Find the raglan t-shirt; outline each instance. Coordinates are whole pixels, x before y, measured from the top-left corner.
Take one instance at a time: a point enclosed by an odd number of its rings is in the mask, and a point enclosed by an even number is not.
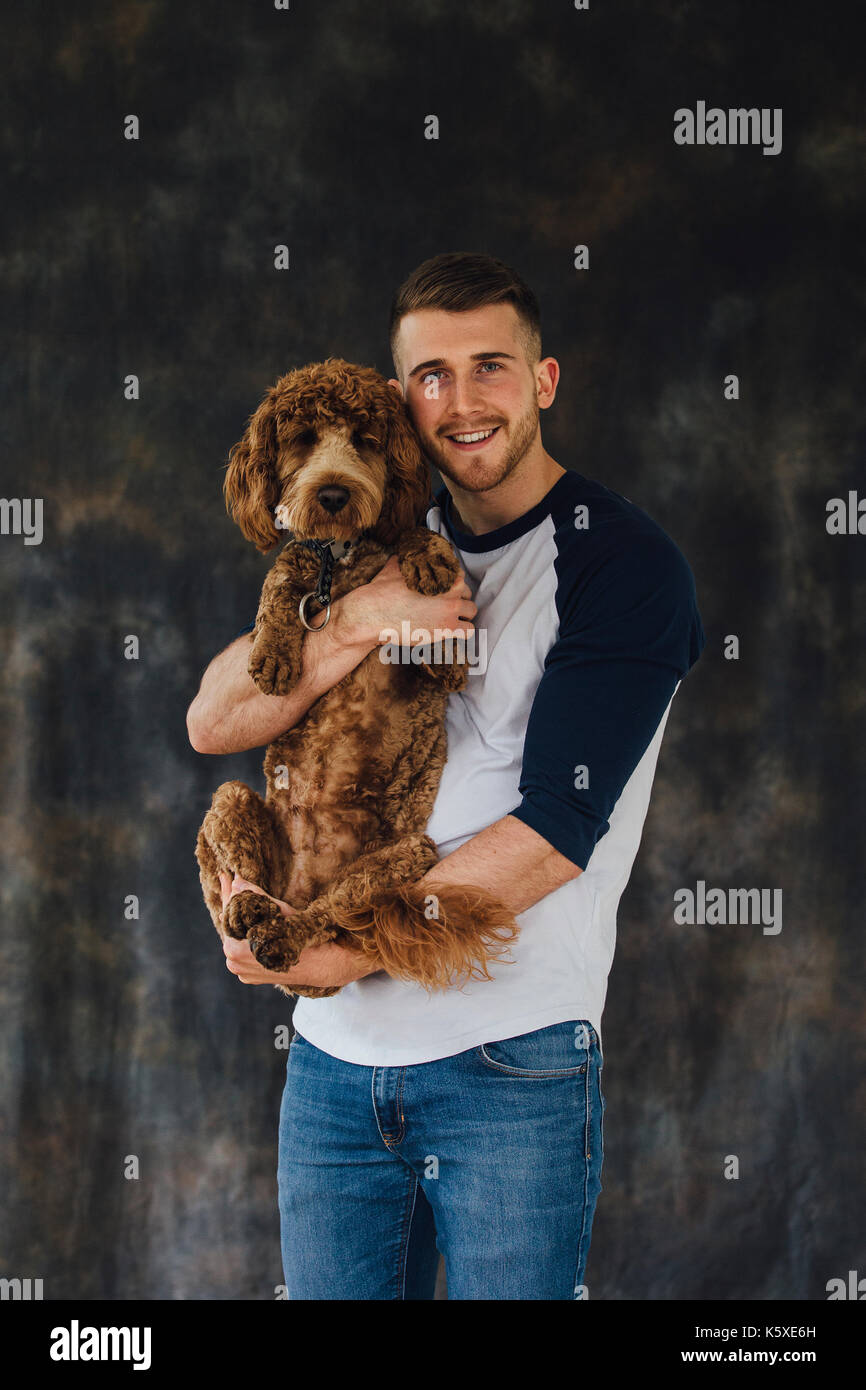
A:
[[[466,644],[470,672],[464,690],[449,694],[446,713],[447,759],[427,830],[443,858],[499,819],[513,815],[583,872],[517,916],[520,934],[504,957],[488,966],[491,978],[433,992],[378,971],[323,999],[298,998],[293,1025],[308,1042],[338,1058],[370,1067],[419,1064],[567,1020],[589,1020],[601,1037],[601,1021],[615,945],[617,908],[638,848],[665,724],[679,683],[699,657],[705,641],[691,569],[671,537],[635,504],[599,483],[568,470],[525,515],[481,536],[458,530],[450,497],[444,486],[436,493],[425,524],[453,542],[476,605],[475,634]]]

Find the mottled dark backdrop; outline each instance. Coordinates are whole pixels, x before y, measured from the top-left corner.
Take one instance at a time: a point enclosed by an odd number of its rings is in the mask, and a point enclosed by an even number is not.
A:
[[[275,1178],[277,1116],[286,1055],[273,1044],[290,1004],[274,990],[245,988],[230,976],[201,900],[192,842],[213,787],[235,774],[259,782],[261,755],[209,759],[190,749],[183,719],[206,663],[252,615],[266,566],[224,515],[220,483],[226,454],[267,384],[290,367],[334,353],[390,371],[385,318],[393,288],[420,260],[442,249],[487,250],[516,265],[536,289],[563,382],[543,428],[553,457],[627,494],[673,534],[695,570],[708,647],[674,702],[639,860],[624,898],[605,1018],[606,1164],[587,1278],[593,1299],[825,1299],[826,1280],[866,1266],[861,1180],[864,1154],[863,860],[864,536],[827,535],[826,501],[865,485],[861,247],[864,203],[857,50],[842,6],[637,0],[576,11],[569,0],[439,0],[210,3],[116,2],[8,7],[3,15],[4,323],[1,497],[44,499],[42,544],[0,535],[2,586],[2,1233],[0,1276],[43,1278],[45,1298],[271,1299],[280,1276]],[[784,929],[674,925],[673,894],[701,878],[710,886],[782,888]],[[783,148],[676,146],[673,110],[698,103],[783,109]],[[275,244],[290,246],[290,270],[273,269]],[[725,374],[740,376],[740,400],[723,399]],[[576,244],[590,246],[590,270],[573,269]],[[127,374],[141,378],[141,400],[123,399]],[[740,636],[740,660],[723,659],[726,635]],[[140,117],[140,140],[122,138],[127,115]],[[429,114],[440,117],[439,141],[423,138]],[[728,1154],[739,1156],[739,1180],[722,1176]],[[140,899],[140,920],[123,915],[129,894]]]

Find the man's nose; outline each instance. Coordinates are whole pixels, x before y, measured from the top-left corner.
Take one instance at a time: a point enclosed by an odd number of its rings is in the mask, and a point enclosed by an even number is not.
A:
[[[454,415],[468,420],[473,414],[482,414],[486,407],[483,394],[476,379],[471,376],[467,377],[456,376],[450,402]]]

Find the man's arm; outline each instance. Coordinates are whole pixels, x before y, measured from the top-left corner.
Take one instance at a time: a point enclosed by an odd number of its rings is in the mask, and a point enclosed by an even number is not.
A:
[[[470,636],[474,630],[471,619],[478,612],[462,571],[446,594],[425,596],[407,589],[396,558],[392,556],[374,579],[331,603],[331,620],[321,630],[305,632],[302,648],[302,670],[295,688],[286,696],[260,694],[247,669],[252,639],[251,633],[238,637],[207,666],[199,691],[187,712],[187,727],[191,745],[200,753],[227,754],[265,746],[301,720],[313,703],[352,671],[383,639],[383,633],[407,620],[412,628],[447,629]]]
[[[420,882],[435,895],[437,883],[466,883],[484,888],[519,914],[583,872],[599,839],[608,831],[610,814],[655,733],[678,684],[700,652],[704,637],[695,599],[693,577],[683,557],[666,536],[633,543],[627,555],[597,569],[595,586],[575,585],[563,604],[559,637],[550,652],[529,713],[519,789],[523,799],[508,815],[481,831],[432,868]],[[588,771],[588,781],[575,775],[581,767]]]
[[[436,864],[419,882],[433,895],[445,883],[467,884],[487,890],[519,914],[583,872],[531,828],[509,815],[483,830]],[[228,969],[246,984],[283,984],[291,988],[296,984],[320,987],[344,986],[381,969],[349,948],[332,943],[306,948],[292,970],[283,975],[267,971],[254,959],[248,942],[224,938],[223,947]],[[229,894],[228,877],[223,875],[224,902]],[[236,892],[253,886],[237,880]],[[292,912],[286,904],[280,904],[287,916]]]
[[[566,883],[578,877],[583,870],[558,851],[534,829],[508,815],[478,833],[440,861],[420,881],[420,885],[435,896],[437,887],[446,884],[466,884],[485,890],[506,904],[517,916]]]
[[[300,721],[315,701],[357,666],[377,644],[375,636],[368,633],[346,634],[336,613],[343,600],[337,600],[332,606],[331,620],[322,630],[306,632],[303,640],[301,674],[293,690],[285,697],[260,693],[247,670],[253,634],[241,635],[211,661],[203,676],[199,692],[187,712],[187,728],[191,744],[196,751],[207,754],[226,754],[264,746]]]

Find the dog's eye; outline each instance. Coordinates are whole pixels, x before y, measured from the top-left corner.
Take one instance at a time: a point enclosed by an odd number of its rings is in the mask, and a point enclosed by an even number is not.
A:
[[[356,430],[352,435],[351,440],[352,444],[356,449],[360,449],[370,447],[370,440],[366,438],[363,434]]]
[[[309,446],[316,442],[316,432],[312,429],[305,429],[296,436],[295,442],[303,446]]]

